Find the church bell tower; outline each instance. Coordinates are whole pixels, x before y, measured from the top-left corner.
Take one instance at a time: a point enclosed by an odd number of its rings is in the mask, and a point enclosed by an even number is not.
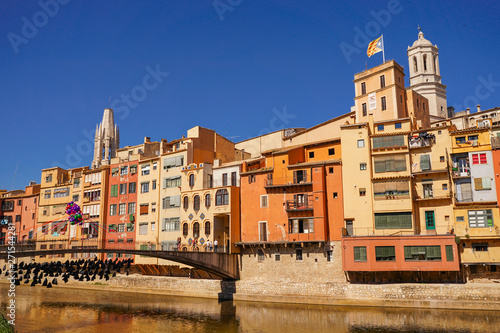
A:
[[[118,127],[114,122],[113,110],[107,107],[104,111],[102,122],[96,125],[96,130],[94,148],[94,158],[92,162],[91,168],[94,169],[98,168],[102,165],[110,165],[110,159],[116,156],[116,151],[119,147],[119,131]]]

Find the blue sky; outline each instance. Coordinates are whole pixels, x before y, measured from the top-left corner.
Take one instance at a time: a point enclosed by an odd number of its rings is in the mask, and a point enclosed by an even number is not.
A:
[[[500,68],[498,59],[500,22],[497,18],[500,7],[498,1],[363,1],[334,3],[330,1],[260,1],[240,0],[182,1],[110,1],[43,0],[37,1],[4,1],[0,3],[0,64],[1,118],[3,141],[0,150],[0,189],[24,188],[30,179],[40,182],[41,170],[52,166],[71,167],[89,165],[92,159],[93,143],[89,140],[111,98],[121,137],[121,146],[140,144],[146,135],[153,140],[178,138],[196,124],[213,129],[236,142],[282,127],[309,127],[349,111],[354,98],[353,74],[382,63],[382,54],[366,57],[366,42],[384,34],[386,59],[394,59],[406,69],[408,65],[405,49],[417,39],[417,25],[421,26],[426,38],[439,47],[442,81],[447,87],[448,104],[463,109],[479,100],[483,109],[500,106]],[[156,80],[146,76],[155,71]],[[272,120],[285,112],[287,116]],[[482,85],[481,95],[476,91]]]

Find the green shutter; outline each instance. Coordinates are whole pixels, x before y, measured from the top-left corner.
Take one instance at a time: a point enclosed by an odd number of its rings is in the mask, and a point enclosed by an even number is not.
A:
[[[380,159],[375,159],[374,164],[375,173],[382,173],[386,171],[386,166],[385,159],[382,159],[378,158]]]
[[[353,248],[354,252],[354,261],[359,261],[366,262],[367,260],[366,247],[364,246],[360,247],[355,247]]]
[[[420,168],[422,171],[429,170],[430,170],[430,156],[428,155],[420,155]]]
[[[146,245],[140,245],[140,250],[147,250],[148,248],[148,246]]]
[[[373,140],[373,148],[379,148],[383,146],[383,141],[381,137],[374,137]]]
[[[110,194],[111,197],[117,197],[118,195],[118,185],[111,185],[111,189]]]
[[[400,135],[399,136],[395,136],[393,137],[394,139],[394,146],[404,146],[404,136]]]
[[[405,260],[411,260],[412,258],[412,248],[414,247],[408,246],[404,246],[404,252]]]
[[[129,220],[130,222],[134,222],[134,214],[130,214],[129,216]]]
[[[449,261],[454,261],[453,250],[453,246],[451,245],[447,245],[445,246],[446,256],[446,260]]]
[[[427,246],[426,249],[426,255],[427,259],[431,258],[436,259],[441,259],[441,247],[439,246]]]

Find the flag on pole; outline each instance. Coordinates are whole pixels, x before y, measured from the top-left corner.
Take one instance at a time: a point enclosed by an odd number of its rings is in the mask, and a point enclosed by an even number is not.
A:
[[[381,35],[380,37],[376,39],[369,43],[368,47],[367,52],[368,57],[370,57],[376,53],[383,51],[383,40]]]

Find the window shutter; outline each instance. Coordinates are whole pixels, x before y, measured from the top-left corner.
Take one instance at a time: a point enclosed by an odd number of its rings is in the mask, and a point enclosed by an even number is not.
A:
[[[118,195],[118,185],[112,185],[111,188],[111,197],[117,197]]]
[[[411,260],[412,258],[412,247],[410,246],[404,246],[404,252],[405,260]]]
[[[386,171],[386,166],[385,159],[376,159],[374,162],[375,166],[374,164],[375,169],[375,173],[382,173]]]
[[[480,155],[479,153],[480,163],[481,164],[487,164],[487,162],[486,153],[481,153]]]
[[[449,261],[454,261],[453,250],[453,249],[452,245],[447,245],[445,246],[446,256],[446,260]]]
[[[482,189],[485,190],[490,190],[491,188],[491,182],[490,184],[491,179],[488,177],[484,177],[480,179],[482,179]]]
[[[394,145],[397,146],[404,146],[404,136],[400,135],[401,136],[394,136]]]
[[[428,155],[420,155],[420,166],[422,171],[426,170],[430,170],[430,156]]]
[[[479,164],[479,158],[478,154],[472,154],[472,157],[473,165],[478,164]]]
[[[149,206],[147,205],[141,205],[140,208],[140,212],[141,216],[143,214],[148,214],[148,212]]]
[[[474,180],[475,186],[475,190],[483,190],[483,183],[482,178],[475,178]]]

